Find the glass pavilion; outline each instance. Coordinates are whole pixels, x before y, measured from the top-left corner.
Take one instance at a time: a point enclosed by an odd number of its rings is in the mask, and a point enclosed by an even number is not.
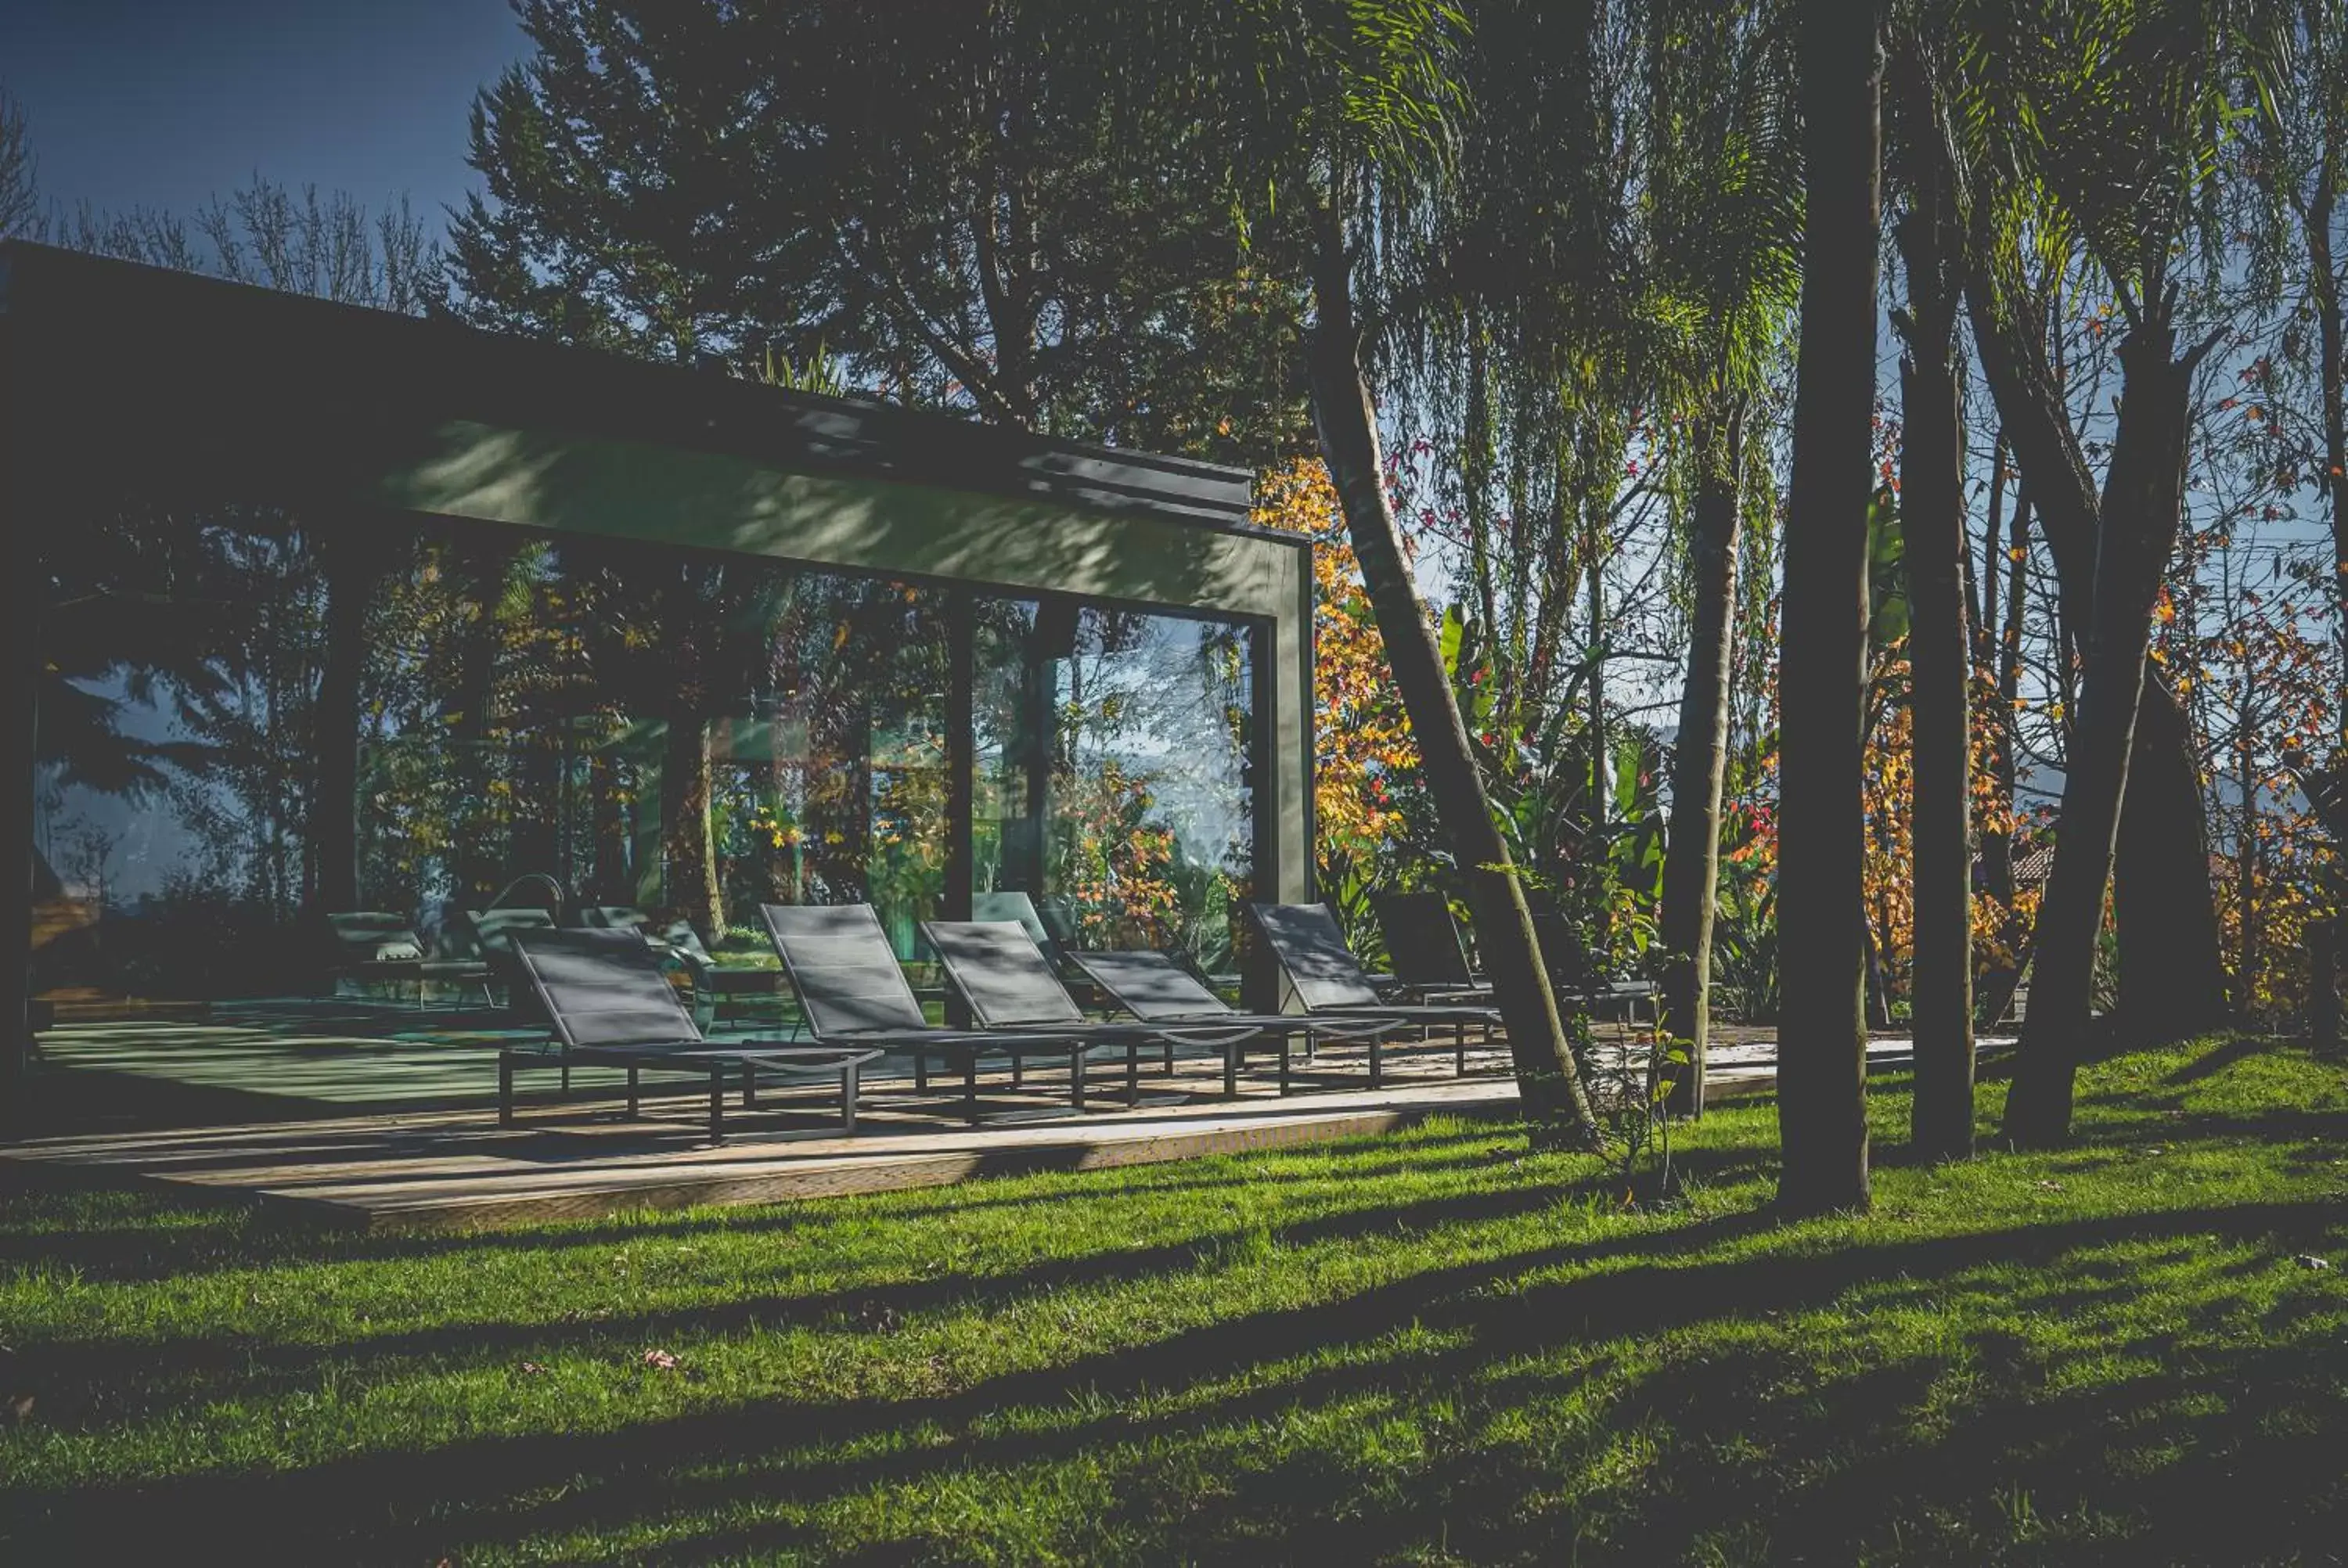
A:
[[[0,510],[12,545],[9,807],[18,813],[26,962],[1,995],[0,1112],[19,1136],[124,1114],[196,1122],[338,1107],[489,1102],[486,1040],[518,1026],[458,983],[370,986],[343,965],[329,917],[374,911],[446,959],[482,909],[554,887],[566,922],[602,909],[695,930],[722,967],[756,969],[757,903],[868,901],[917,968],[916,922],[1022,891],[1066,941],[1169,949],[1269,999],[1236,938],[1238,900],[1309,895],[1311,569],[1303,539],[1250,527],[1247,473],[1185,460],[1070,446],[936,415],[816,396],[14,243],[0,245]]]

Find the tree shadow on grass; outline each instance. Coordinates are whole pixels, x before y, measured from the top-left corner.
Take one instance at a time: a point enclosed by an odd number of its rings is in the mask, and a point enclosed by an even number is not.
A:
[[[296,1212],[256,1207],[240,1197],[195,1189],[129,1192],[72,1172],[0,1173],[0,1266],[70,1270],[87,1278],[124,1283],[192,1276],[216,1269],[265,1267],[286,1263],[363,1263],[507,1253],[552,1253],[644,1241],[764,1231],[817,1233],[838,1222],[841,1211],[833,1201],[815,1200],[685,1214],[652,1212],[556,1226],[423,1235],[370,1234],[319,1223]],[[1368,1183],[1387,1177],[1491,1167],[1521,1156],[1522,1149],[1439,1154],[1432,1151],[1454,1145],[1488,1145],[1495,1132],[1472,1128],[1414,1141],[1413,1148],[1429,1153],[1395,1155],[1391,1143],[1330,1143],[1313,1151],[1329,1159],[1331,1169],[1304,1172],[1230,1171],[1228,1156],[1200,1162],[1120,1173],[1116,1184],[993,1195],[992,1189],[1033,1184],[1032,1175],[983,1176],[942,1190],[950,1195],[919,1202],[885,1196],[863,1216],[907,1222],[998,1210],[1056,1207],[1215,1191]],[[66,1204],[81,1196],[123,1200],[133,1207],[117,1223],[46,1229],[10,1226],[8,1210]]]
[[[2286,1561],[2327,1540],[2343,1494],[2334,1444],[2348,1430],[2339,1394],[2348,1362],[2328,1317],[2302,1303],[2295,1342],[2267,1335],[2219,1354],[2179,1351],[2179,1331],[2165,1328],[2096,1347],[2094,1351],[2159,1368],[2065,1389],[2049,1387],[2061,1367],[2023,1337],[2000,1327],[1977,1328],[1954,1348],[1929,1343],[1849,1370],[1774,1345],[1728,1345],[1629,1375],[1598,1364],[1476,1380],[1477,1370],[1529,1350],[1512,1337],[1478,1335],[1472,1347],[1314,1379],[1289,1389],[1288,1409],[1334,1408],[1366,1422],[1466,1399],[1437,1432],[1403,1417],[1425,1450],[1384,1472],[1347,1462],[1337,1443],[1229,1466],[1238,1479],[1201,1510],[1150,1483],[1165,1433],[1093,1433],[1137,1450],[1125,1473],[1099,1484],[1127,1532],[1222,1561],[1383,1558],[1410,1545],[1485,1560],[1849,1562],[1992,1560],[2004,1546],[2058,1545],[2065,1560]],[[2084,1315],[2126,1304],[2139,1283],[2116,1274],[2096,1286],[2013,1290],[2013,1307],[2035,1316]],[[929,1474],[1013,1475],[1051,1459],[959,1451],[929,1459]],[[1283,1414],[1247,1397],[1217,1406],[1196,1428],[1202,1440]],[[681,1542],[665,1560],[702,1562],[773,1544],[752,1531]],[[1616,1385],[1594,1419],[1540,1434],[1542,1416],[1587,1396],[1602,1373]],[[1977,1390],[1961,1409],[1935,1409],[1934,1394],[1954,1373]],[[1473,1434],[1511,1419],[1528,1434],[1505,1444],[1478,1443]],[[951,1540],[932,1532],[919,1541],[931,1555],[953,1556]],[[2196,1317],[2223,1317],[2222,1296],[2203,1301]],[[1974,1296],[2011,1288],[2003,1278],[1975,1282]]]
[[[475,1320],[319,1343],[229,1334],[140,1339],[125,1335],[48,1344],[12,1367],[0,1356],[7,1394],[33,1396],[51,1424],[72,1428],[87,1419],[118,1419],[127,1406],[149,1414],[176,1404],[193,1411],[213,1398],[266,1398],[300,1390],[330,1368],[338,1376],[388,1376],[408,1362],[499,1367],[524,1355],[547,1360],[565,1352],[621,1350],[658,1341],[804,1327],[854,1333],[944,1310],[998,1311],[1038,1295],[1080,1287],[1108,1287],[1220,1266],[1235,1248],[1250,1245],[1296,1248],[1385,1236],[1400,1241],[1461,1225],[1523,1218],[1604,1190],[1603,1173],[1566,1186],[1530,1184],[1455,1193],[1399,1203],[1355,1183],[1334,1207],[1291,1216],[1216,1214],[1179,1239],[1052,1256],[993,1275],[956,1274],[729,1296],[721,1303],[601,1315],[583,1321],[551,1322],[540,1317]],[[1063,1204],[1118,1200],[1106,1195],[1064,1195]],[[1413,1172],[1440,1168],[1436,1161],[1411,1165]]]
[[[1873,1281],[1937,1279],[1983,1265],[2046,1266],[2075,1248],[2209,1232],[2288,1251],[2338,1235],[2342,1217],[2322,1204],[2288,1204],[2192,1209],[2061,1223],[1945,1238],[1845,1246],[1836,1251],[1695,1263],[1673,1261],[1766,1224],[1752,1214],[1605,1243],[1535,1249],[1419,1273],[1325,1307],[1253,1314],[1173,1335],[1143,1349],[1079,1356],[1059,1368],[999,1377],[949,1398],[803,1406],[768,1400],[598,1433],[474,1440],[420,1453],[379,1454],[279,1474],[191,1477],[151,1485],[20,1493],[6,1505],[20,1543],[71,1543],[86,1556],[154,1544],[159,1525],[180,1542],[227,1531],[249,1558],[367,1555],[409,1559],[528,1538],[553,1530],[661,1518],[677,1509],[739,1500],[740,1485],[711,1491],[692,1469],[870,1440],[919,1427],[949,1434],[947,1441],[870,1459],[843,1454],[829,1463],[799,1459],[754,1490],[768,1498],[824,1497],[972,1465],[1045,1462],[1078,1443],[1119,1440],[1098,1433],[1010,1434],[975,1447],[957,1440],[993,1412],[1188,1388],[1413,1328],[1468,1335],[1474,1346],[1452,1374],[1570,1344],[1663,1334],[1718,1321],[1758,1323],[1831,1304],[1845,1292]],[[1613,1262],[1618,1266],[1559,1283],[1524,1284],[1540,1270]],[[1313,1545],[1291,1538],[1280,1549],[1290,1556]],[[550,1488],[563,1491],[557,1501],[530,1501]]]
[[[2281,1042],[2271,1037],[2238,1034],[2219,1041],[2215,1047],[2199,1052],[2165,1076],[2162,1082],[2172,1088],[2182,1087],[2213,1079],[2242,1061],[2279,1049]]]
[[[1442,1337],[1435,1348],[1363,1357],[1227,1395],[1199,1409],[1160,1419],[1114,1413],[1037,1435],[979,1436],[954,1429],[879,1460],[831,1463],[795,1454],[733,1465],[730,1473],[684,1480],[646,1476],[503,1522],[529,1535],[648,1520],[688,1520],[732,1506],[808,1503],[943,1481],[957,1493],[1081,1458],[1111,1472],[1092,1481],[1113,1516],[1100,1525],[1109,1539],[1155,1539],[1162,1550],[1220,1560],[1373,1561],[1412,1541],[1479,1557],[1552,1559],[1570,1550],[1627,1561],[1672,1561],[1708,1535],[1761,1520],[1828,1561],[1850,1561],[1851,1532],[1881,1527],[1900,1487],[1978,1507],[1997,1468],[1973,1463],[1960,1476],[1921,1451],[1908,1469],[1886,1468],[1880,1456],[1917,1447],[1903,1429],[1950,1358],[1934,1351],[1779,1394],[1805,1370],[1790,1358],[1734,1349],[1635,1378],[1581,1440],[1593,1449],[1652,1428],[1709,1450],[1682,1468],[1671,1454],[1560,1517],[1524,1518],[1526,1501],[1555,1492],[1563,1461],[1524,1460],[1517,1444],[1447,1454],[1440,1430],[1402,1478],[1370,1472],[1322,1448],[1251,1457],[1250,1426],[1279,1428],[1286,1415],[1335,1409],[1349,1425],[1427,1409],[1453,1409],[1446,1431],[1464,1436],[1500,1417],[1557,1409],[1599,1376],[1605,1358],[1562,1372],[1520,1371],[1495,1379],[1491,1369],[1545,1351],[1721,1321],[1757,1324],[1832,1300],[1857,1275],[1806,1259],[1694,1269],[1669,1302],[1649,1300],[1618,1276],[1539,1288],[1521,1305],[1478,1301],[1472,1292],[1431,1306],[1414,1320]],[[728,1560],[804,1542],[803,1518],[706,1531],[651,1557],[674,1561]],[[1787,1500],[1774,1471],[1724,1487],[1740,1444],[1758,1453],[1812,1450],[1829,1460],[1812,1498]],[[2133,1295],[2134,1284],[2116,1275],[2092,1287],[2035,1293],[2030,1310],[2076,1311]],[[1941,1279],[1972,1265],[1952,1255],[1942,1271],[1904,1248],[1892,1267],[1868,1277],[1892,1286]],[[873,1561],[960,1556],[943,1529],[871,1551]],[[1201,1465],[1180,1458],[1183,1445],[1241,1450]],[[1381,1326],[1349,1312],[1344,1322],[1358,1349]],[[2010,1434],[1986,1445],[1990,1460],[2023,1451]],[[2003,1376],[2023,1378],[2026,1358],[2008,1347]],[[1059,1543],[1083,1559],[1094,1542]],[[1708,1313],[1687,1303],[1735,1300]],[[2041,1419],[2017,1406],[2016,1422]]]

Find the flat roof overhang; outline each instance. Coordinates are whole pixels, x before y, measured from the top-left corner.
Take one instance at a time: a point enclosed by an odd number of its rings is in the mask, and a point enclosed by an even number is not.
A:
[[[95,460],[110,480],[136,467],[229,486],[243,478],[317,500],[373,501],[407,509],[826,560],[832,547],[859,558],[836,563],[1015,586],[1040,557],[1054,572],[1029,584],[1254,614],[1264,570],[1296,569],[1302,540],[1249,525],[1252,475],[1228,466],[1067,444],[936,414],[770,388],[711,371],[666,366],[14,241],[0,244],[0,322],[25,422],[41,434],[17,456],[46,466]],[[1153,557],[1153,571],[1121,585],[1064,575],[1108,537]],[[963,537],[949,541],[920,520],[942,503],[950,495]]]

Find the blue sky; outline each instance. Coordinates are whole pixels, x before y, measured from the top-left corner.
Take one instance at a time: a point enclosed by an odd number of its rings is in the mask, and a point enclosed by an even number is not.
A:
[[[45,199],[117,210],[138,206],[190,212],[215,192],[224,195],[256,174],[291,185],[345,190],[372,209],[404,191],[437,230],[440,208],[458,204],[474,179],[464,164],[467,112],[473,95],[527,46],[502,0],[0,0],[0,80],[27,113]]]

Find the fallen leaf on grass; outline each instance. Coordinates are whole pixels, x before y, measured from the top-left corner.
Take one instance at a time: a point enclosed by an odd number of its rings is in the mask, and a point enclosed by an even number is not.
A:
[[[533,1376],[544,1374],[548,1369],[543,1364],[530,1360],[525,1360],[520,1363],[519,1369],[523,1375]]]
[[[2052,1192],[2059,1192],[2065,1190],[2063,1183],[2049,1179],[2043,1179],[2034,1184],[2039,1190]]]
[[[679,1366],[678,1358],[672,1353],[657,1348],[644,1351],[642,1361],[645,1367],[664,1371],[675,1371]]]
[[[2315,1255],[2300,1255],[2295,1261],[2303,1268],[2317,1271],[2328,1270],[2333,1266],[2328,1259]]]

